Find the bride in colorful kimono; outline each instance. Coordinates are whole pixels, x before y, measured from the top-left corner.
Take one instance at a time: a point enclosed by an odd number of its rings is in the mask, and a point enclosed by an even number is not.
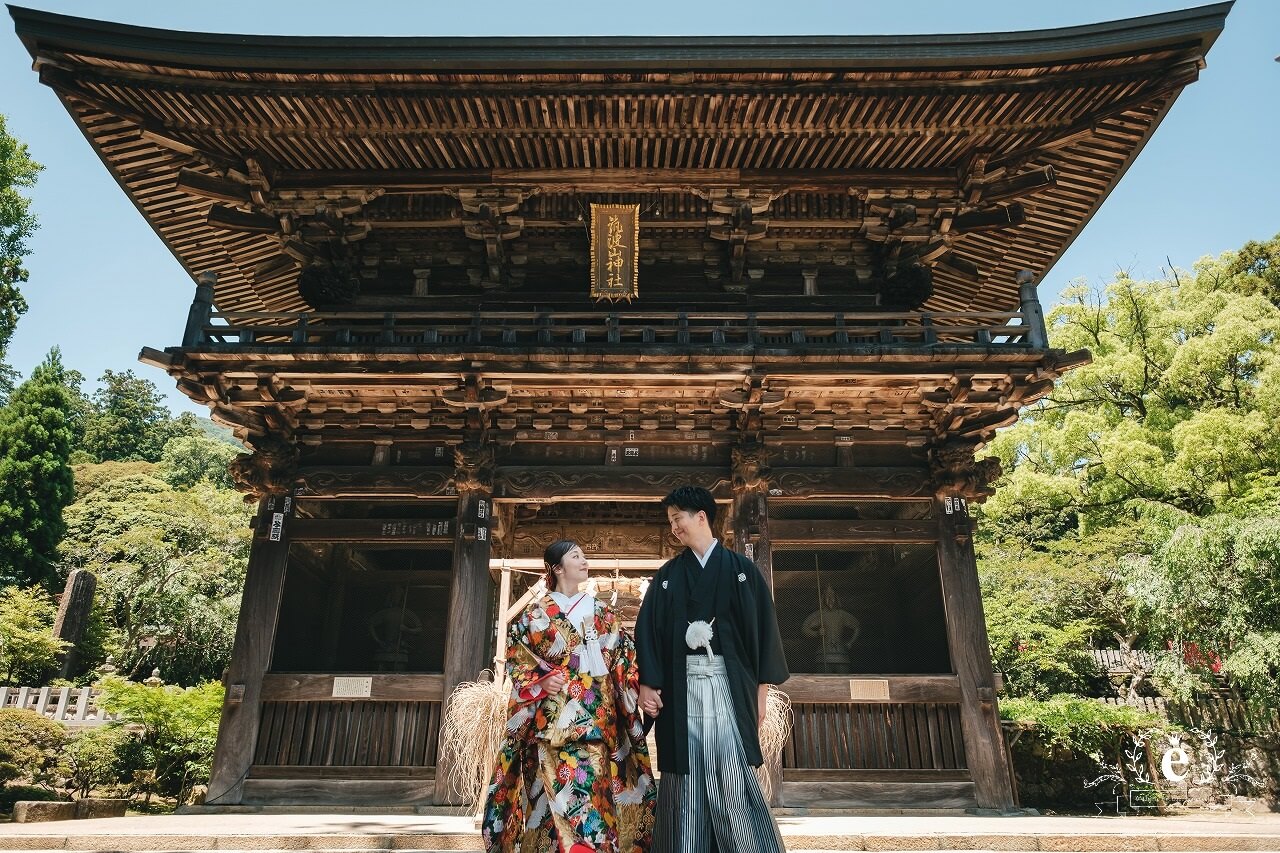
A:
[[[549,592],[533,600],[510,627],[506,672],[512,683],[505,734],[487,793],[482,829],[486,850],[528,853],[642,853],[649,848],[656,795],[638,702],[638,685],[634,642],[611,607],[578,588],[588,580],[588,562],[578,544],[563,539],[550,545],[544,554]]]

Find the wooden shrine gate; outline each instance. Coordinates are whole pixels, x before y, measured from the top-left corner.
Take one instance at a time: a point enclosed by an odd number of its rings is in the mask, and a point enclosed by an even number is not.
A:
[[[756,561],[772,586],[790,668],[796,727],[783,755],[781,802],[798,806],[1014,806],[975,566],[968,502],[988,497],[1000,470],[981,448],[1090,354],[1052,349],[1036,288],[1142,149],[1221,31],[1229,4],[1059,30],[982,35],[564,39],[313,38],[166,32],[9,7],[36,67],[125,192],[197,284],[180,345],[140,354],[249,449],[230,466],[238,487],[260,504],[208,796],[210,805],[446,803],[453,774],[437,744],[442,707],[454,687],[492,665],[500,559],[538,558],[548,536],[569,534],[592,555],[654,561],[673,554],[656,501],[683,482],[706,486],[724,506],[723,540]],[[600,258],[582,222],[590,204],[633,210],[626,306],[596,300],[590,277]]]

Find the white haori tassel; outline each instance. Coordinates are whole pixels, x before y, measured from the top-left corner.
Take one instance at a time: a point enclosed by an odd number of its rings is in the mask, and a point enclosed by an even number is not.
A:
[[[696,650],[704,647],[709,659],[714,659],[711,643],[714,636],[713,626],[715,619],[713,618],[710,623],[700,620],[690,622],[685,637],[687,646],[692,650]]]
[[[584,622],[581,629],[584,642],[580,650],[580,664],[585,672],[593,677],[601,677],[608,674],[608,667],[603,657],[598,634],[593,620]]]
[[[565,616],[577,630],[584,642],[575,650],[579,656],[580,671],[596,678],[607,675],[609,670],[602,653],[599,636],[595,626],[595,613],[596,601],[592,595],[586,593],[576,601],[561,593],[553,593],[555,598]],[[564,650],[563,639],[559,635],[553,644],[552,654],[557,654]]]

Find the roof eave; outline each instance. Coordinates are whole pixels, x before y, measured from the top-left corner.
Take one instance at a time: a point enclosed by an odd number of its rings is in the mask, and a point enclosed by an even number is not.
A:
[[[1206,52],[1221,31],[1233,2],[1223,3],[1129,19],[1057,29],[977,34],[867,36],[453,37],[282,36],[193,33],[99,21],[9,5],[17,32],[34,59],[46,50],[77,51],[135,61],[212,69],[263,70],[329,70],[509,71],[748,70],[844,70],[870,68],[987,67],[1062,62],[1163,47],[1196,46]]]

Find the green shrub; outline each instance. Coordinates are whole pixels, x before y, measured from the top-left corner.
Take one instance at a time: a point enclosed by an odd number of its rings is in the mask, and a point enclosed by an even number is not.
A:
[[[16,802],[23,801],[56,801],[64,799],[57,791],[46,787],[31,785],[0,785],[0,813],[11,813]]]
[[[194,786],[208,781],[223,701],[223,686],[216,681],[189,688],[162,685],[150,686],[111,677],[99,682],[103,693],[99,705],[105,710],[118,715],[116,726],[138,726],[140,730],[131,743],[124,743],[118,753],[121,758],[120,771],[131,778],[148,780],[159,793],[176,797],[182,805]]]
[[[64,727],[29,710],[7,708],[0,710],[0,784],[14,780],[23,780],[39,784],[51,781],[56,770],[59,752],[66,738]]]
[[[68,738],[63,750],[59,770],[63,780],[62,789],[82,798],[89,796],[91,791],[118,780],[121,770],[121,748],[127,736],[121,728],[86,728]]]
[[[52,670],[56,669],[59,656],[69,643],[53,636],[51,630],[57,611],[57,605],[46,591],[37,585],[26,588],[11,586],[0,590],[0,680],[9,685],[42,684]]]
[[[1126,749],[1133,749],[1133,737],[1163,732],[1167,725],[1161,718],[1128,707],[1108,705],[1097,700],[1070,696],[1056,696],[1046,700],[1007,698],[1000,702],[1001,717],[1016,731],[1010,739],[1014,770],[1022,804],[1028,806],[1060,808],[1090,808],[1095,802],[1106,800],[1112,787],[1125,785],[1134,780],[1132,771],[1126,769]],[[1125,780],[1089,787],[1085,784],[1112,773]],[[1145,765],[1145,749],[1140,762]]]

